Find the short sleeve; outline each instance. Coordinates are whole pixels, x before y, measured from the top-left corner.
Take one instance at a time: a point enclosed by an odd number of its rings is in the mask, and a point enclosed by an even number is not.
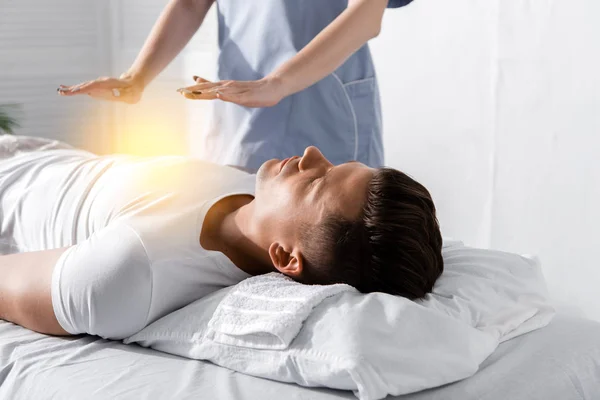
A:
[[[412,2],[414,0],[389,0],[387,8],[398,8],[406,6]]]
[[[105,228],[95,233],[88,239],[68,249],[57,262],[53,274],[51,291],[54,311],[58,321],[65,331],[74,334],[86,333],[112,339],[121,339],[136,332],[145,326],[151,301],[152,279],[149,261],[144,247],[135,231],[127,225],[117,224]]]

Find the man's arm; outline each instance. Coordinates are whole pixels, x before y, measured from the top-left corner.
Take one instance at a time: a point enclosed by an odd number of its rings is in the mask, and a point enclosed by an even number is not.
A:
[[[53,335],[69,335],[58,323],[52,306],[51,289],[52,274],[57,261],[67,248],[48,250],[0,256],[0,319],[8,321],[41,333]]]
[[[201,25],[214,0],[171,0],[164,10],[154,26],[142,49],[130,69],[125,75],[140,81],[145,86],[153,80],[181,51],[197,31]]]

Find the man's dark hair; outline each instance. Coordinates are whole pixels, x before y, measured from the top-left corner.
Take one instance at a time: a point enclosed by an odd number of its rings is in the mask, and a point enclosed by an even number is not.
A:
[[[442,240],[433,200],[426,188],[402,172],[389,168],[379,168],[370,182],[365,203],[358,219],[350,221],[337,215],[328,216],[321,224],[304,227],[301,238],[304,248],[304,264],[302,282],[310,284],[346,283],[353,286],[363,293],[383,292],[416,300],[431,292],[434,284],[443,271]]]

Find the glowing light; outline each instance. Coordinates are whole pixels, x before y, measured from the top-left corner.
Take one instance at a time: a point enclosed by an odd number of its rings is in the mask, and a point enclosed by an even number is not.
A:
[[[190,147],[195,138],[202,137],[202,130],[207,113],[206,104],[185,99],[173,89],[177,84],[158,82],[153,88],[149,88],[140,103],[134,105],[112,102],[106,102],[90,99],[83,109],[70,111],[68,115],[76,115],[67,128],[75,133],[67,136],[77,140],[69,140],[71,144],[99,154],[120,153],[142,156],[183,155],[195,154]],[[72,98],[73,103],[82,99]],[[198,146],[197,139],[194,146]]]
[[[148,104],[129,106],[124,111],[121,105],[114,123],[116,129],[114,152],[146,156],[173,155],[181,155],[188,154],[188,140],[185,109],[180,102],[178,108],[171,104],[160,104],[156,101]],[[124,118],[119,118],[118,114],[124,112]]]

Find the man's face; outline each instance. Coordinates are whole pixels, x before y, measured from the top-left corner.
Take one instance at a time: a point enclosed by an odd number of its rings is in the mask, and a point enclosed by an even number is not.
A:
[[[268,234],[272,239],[288,243],[293,246],[298,244],[298,228],[304,224],[312,225],[318,224],[326,217],[332,214],[336,214],[351,220],[358,217],[365,201],[368,185],[376,170],[357,162],[351,162],[335,166],[329,162],[317,148],[311,146],[306,149],[302,157],[296,156],[283,160],[273,159],[266,162],[261,166],[257,174],[255,210],[262,229],[268,229]]]

